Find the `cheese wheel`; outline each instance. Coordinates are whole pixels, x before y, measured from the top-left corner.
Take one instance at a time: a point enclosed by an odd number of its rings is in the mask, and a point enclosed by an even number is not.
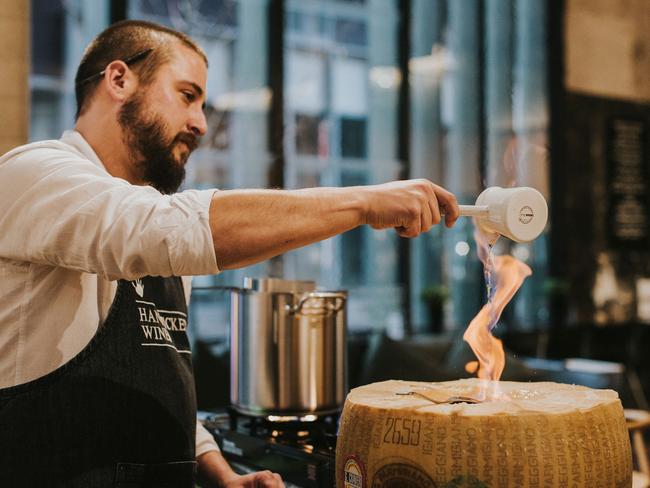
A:
[[[556,383],[491,382],[473,378],[439,383],[388,381],[367,385],[352,390],[347,397],[340,422],[336,453],[336,475],[338,488],[450,488],[455,487],[489,488],[632,487],[632,464],[630,444],[622,407],[616,392]],[[480,399],[487,389],[489,398],[479,403],[444,403],[452,397]]]

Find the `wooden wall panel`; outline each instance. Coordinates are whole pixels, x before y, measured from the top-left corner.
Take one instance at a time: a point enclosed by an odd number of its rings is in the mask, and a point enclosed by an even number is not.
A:
[[[3,81],[0,85],[0,154],[16,146],[26,143],[28,139],[29,129],[29,85],[28,81],[30,68],[30,31],[29,0],[0,0],[0,63],[3,67]]]
[[[565,48],[566,70],[565,82],[567,90],[588,95],[636,101],[650,101],[650,17],[650,2],[646,0],[566,0],[566,25]]]

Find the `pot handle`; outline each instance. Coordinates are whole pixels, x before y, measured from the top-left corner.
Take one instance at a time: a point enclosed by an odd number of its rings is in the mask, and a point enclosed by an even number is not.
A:
[[[327,304],[327,312],[332,313],[336,313],[343,309],[348,296],[344,293],[338,292],[310,292],[305,296],[294,306],[286,305],[286,309],[288,313],[295,314],[299,313],[303,307],[309,300],[316,299],[328,298],[337,300],[334,304]]]

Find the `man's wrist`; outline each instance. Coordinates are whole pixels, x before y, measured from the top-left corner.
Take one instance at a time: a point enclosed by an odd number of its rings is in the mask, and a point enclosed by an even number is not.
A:
[[[341,201],[349,202],[345,206],[352,208],[356,214],[356,225],[364,225],[368,223],[368,216],[370,208],[369,199],[369,195],[370,187],[357,186],[355,187],[351,187],[337,188],[336,191],[343,193]]]
[[[197,459],[199,480],[203,483],[204,488],[220,487],[224,486],[238,476],[232,469],[219,451],[213,450],[202,454]]]

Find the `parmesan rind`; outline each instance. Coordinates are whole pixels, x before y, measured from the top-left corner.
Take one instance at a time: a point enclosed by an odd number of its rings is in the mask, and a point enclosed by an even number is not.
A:
[[[510,488],[554,487],[619,488],[632,486],[632,465],[630,444],[622,407],[617,393],[612,390],[596,390],[581,386],[552,383],[487,382],[477,378],[438,383],[391,381],[371,384],[352,390],[347,397],[340,424],[336,461],[337,486],[341,488],[380,487],[491,487]],[[434,398],[461,396],[484,400],[479,403],[435,404],[417,392],[435,392]]]

